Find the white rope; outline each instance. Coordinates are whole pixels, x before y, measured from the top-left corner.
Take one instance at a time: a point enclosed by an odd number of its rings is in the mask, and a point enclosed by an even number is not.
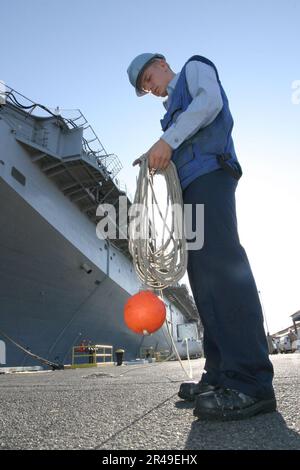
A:
[[[191,379],[193,378],[193,374],[191,364],[188,347],[188,341],[186,337],[183,341],[186,342],[187,353],[187,357],[189,368],[189,372],[186,371],[184,367],[183,363],[177,349],[173,338],[168,325],[168,321],[166,319],[166,324],[168,333],[170,337],[175,353],[183,371],[188,378]],[[173,353],[167,359],[175,355]]]
[[[167,203],[165,217],[161,212],[155,194],[153,184],[153,172],[149,171],[147,153],[139,158],[140,162],[140,168],[134,200],[134,211],[139,204],[138,218],[133,216],[137,214],[130,214],[133,218],[129,225],[129,250],[133,259],[133,264],[137,275],[144,285],[151,289],[161,290],[177,283],[185,274],[187,266],[187,253],[184,232],[183,207],[182,192],[175,165],[171,160],[166,170],[156,170],[154,174],[160,174],[164,176],[167,190]],[[184,372],[190,380],[193,376],[188,348],[188,342],[186,339],[187,355],[190,372],[186,372],[166,320],[166,326],[176,355]],[[159,214],[162,224],[162,241],[159,247],[156,235],[157,220],[155,222],[154,210],[155,206]],[[171,205],[171,228],[166,222]],[[149,212],[149,198],[151,202],[151,207]],[[168,359],[174,355],[172,352]],[[149,213],[151,210],[151,218]]]
[[[172,161],[165,170],[155,172],[164,176],[167,189],[167,204],[165,217],[163,216],[158,205],[153,186],[153,172],[149,172],[147,156],[143,155],[140,159],[141,164],[137,184],[137,188],[134,200],[134,210],[138,205],[141,210],[138,217],[133,217],[129,225],[129,248],[137,275],[143,284],[151,288],[161,290],[178,282],[184,275],[187,265],[187,252],[184,231],[182,192],[175,165]],[[157,222],[154,216],[154,207],[158,212],[163,226],[162,241],[159,247],[156,235]],[[171,205],[171,228],[167,223],[167,218]],[[151,198],[151,210],[149,210],[149,202]],[[153,212],[151,218],[149,212]]]

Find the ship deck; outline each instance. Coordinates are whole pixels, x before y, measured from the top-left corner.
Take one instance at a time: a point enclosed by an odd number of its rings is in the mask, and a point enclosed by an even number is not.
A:
[[[2,430],[0,440],[0,449],[82,449],[113,450],[122,449],[163,450],[242,449],[300,449],[300,398],[298,393],[300,377],[300,354],[271,356],[275,371],[275,388],[278,404],[278,412],[255,417],[244,421],[223,423],[213,422],[202,422],[193,417],[193,406],[182,401],[177,396],[179,385],[186,378],[178,362],[169,362],[140,365],[108,366],[97,368],[0,375],[0,402]],[[192,367],[195,379],[199,378],[204,364],[204,359],[192,360]],[[188,363],[184,361],[184,366],[188,371]]]

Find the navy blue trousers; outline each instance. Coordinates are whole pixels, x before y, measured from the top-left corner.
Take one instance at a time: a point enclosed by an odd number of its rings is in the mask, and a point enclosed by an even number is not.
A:
[[[183,192],[184,204],[193,204],[193,228],[195,232],[195,204],[204,204],[204,245],[200,250],[188,250],[188,274],[191,287],[204,329],[204,338],[205,372],[202,377],[203,382],[237,390],[254,397],[263,398],[270,398],[274,396],[272,384],[273,368],[268,355],[268,348],[263,323],[262,310],[256,285],[246,253],[239,240],[237,225],[235,201],[236,180],[224,170],[220,169],[196,178]]]

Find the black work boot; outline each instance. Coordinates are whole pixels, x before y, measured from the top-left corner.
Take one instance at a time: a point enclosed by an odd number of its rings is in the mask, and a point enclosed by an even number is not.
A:
[[[182,399],[188,401],[194,401],[196,397],[200,394],[214,391],[218,388],[216,386],[204,383],[192,381],[186,381],[181,384],[179,389],[178,396]]]
[[[261,399],[249,396],[235,390],[225,388],[221,388],[214,392],[198,395],[195,405],[194,415],[201,419],[210,420],[215,420],[224,421],[245,419],[262,413],[266,413],[276,411],[276,401],[275,397],[271,398]]]

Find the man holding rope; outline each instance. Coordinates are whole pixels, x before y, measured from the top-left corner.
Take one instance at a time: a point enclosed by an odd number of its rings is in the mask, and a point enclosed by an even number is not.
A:
[[[220,81],[217,69],[211,61],[201,56],[193,56],[185,64],[180,73],[174,74],[162,53],[142,53],[134,59],[127,70],[130,82],[134,87],[138,96],[150,93],[158,97],[166,97],[164,104],[166,112],[161,122],[163,133],[161,137],[147,152],[149,169],[165,169],[172,160],[176,166],[182,190],[184,204],[192,204],[192,231],[196,228],[195,209],[197,204],[204,204],[204,245],[200,250],[189,250],[187,270],[191,287],[204,329],[204,351],[206,360],[203,374],[199,383],[186,382],[180,386],[179,397],[186,400],[196,399],[194,415],[202,419],[213,419],[222,420],[241,419],[276,410],[276,402],[272,384],[273,368],[268,356],[268,348],[263,325],[263,316],[256,285],[246,253],[239,240],[236,217],[235,192],[242,171],[237,159],[231,134],[233,122],[226,95]]]

